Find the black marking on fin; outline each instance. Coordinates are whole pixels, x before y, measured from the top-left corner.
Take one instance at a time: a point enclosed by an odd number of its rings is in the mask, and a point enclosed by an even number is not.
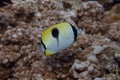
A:
[[[71,24],[70,24],[74,33],[74,41],[76,41],[78,35],[77,34],[77,29]]]

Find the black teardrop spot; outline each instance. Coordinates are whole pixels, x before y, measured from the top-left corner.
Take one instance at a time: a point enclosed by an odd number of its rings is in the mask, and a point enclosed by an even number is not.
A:
[[[59,32],[57,28],[53,28],[52,32],[52,36],[56,38],[56,40],[57,38],[58,40]]]
[[[77,34],[77,30],[74,26],[70,24],[74,33],[74,41],[76,41],[78,35]]]

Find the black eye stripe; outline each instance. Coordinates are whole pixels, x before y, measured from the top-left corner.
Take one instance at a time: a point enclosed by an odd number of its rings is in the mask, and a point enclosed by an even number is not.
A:
[[[41,38],[41,43],[43,46],[45,50],[46,48],[46,47]]]
[[[46,50],[46,47],[41,38],[41,43],[43,46],[45,50],[44,51]],[[44,53],[45,55],[45,52]]]
[[[76,41],[77,37],[77,30],[74,26],[70,24],[74,33],[74,41]]]
[[[59,34],[59,30],[57,28],[53,28],[52,31],[52,36],[56,38],[58,38]]]

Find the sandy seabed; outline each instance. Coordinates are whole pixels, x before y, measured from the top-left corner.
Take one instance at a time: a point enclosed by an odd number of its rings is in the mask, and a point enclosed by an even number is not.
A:
[[[11,0],[13,4],[8,4],[8,5],[0,8],[0,80],[119,80],[120,78],[120,4],[114,5],[111,9],[106,11],[102,4],[96,1],[68,0],[27,0],[23,1],[19,0]],[[38,48],[41,43],[40,40],[42,32],[49,27],[60,22],[66,21],[83,30],[82,34],[78,38],[76,42],[69,48],[60,52],[57,54],[47,58],[44,62],[41,55],[40,49]]]

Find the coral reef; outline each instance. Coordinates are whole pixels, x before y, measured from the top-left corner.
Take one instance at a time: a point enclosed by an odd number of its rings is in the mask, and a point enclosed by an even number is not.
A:
[[[119,80],[120,78],[120,15],[119,4],[115,4],[110,10],[106,10],[103,3],[107,1],[99,3],[98,1],[76,0],[75,1],[71,0],[68,1],[64,0],[11,0],[10,4],[6,4],[6,6],[0,7],[0,80]],[[82,34],[78,38],[76,42],[69,48],[60,52],[57,54],[47,58],[47,59],[43,61],[39,45],[41,44],[40,40],[42,32],[47,28],[59,22],[63,22],[66,21],[83,30]]]

